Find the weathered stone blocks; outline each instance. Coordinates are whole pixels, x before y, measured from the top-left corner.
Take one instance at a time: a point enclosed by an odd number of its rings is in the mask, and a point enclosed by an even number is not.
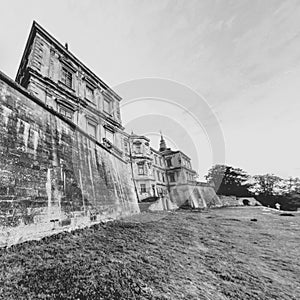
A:
[[[103,217],[114,218],[123,215],[136,213],[139,211],[132,184],[129,165],[120,158],[110,153],[74,125],[63,118],[32,96],[25,90],[1,73],[0,78],[0,223],[1,231],[9,232],[10,228],[14,227],[43,222],[48,223],[56,219],[62,227],[75,222],[70,219],[80,217],[93,222]]]

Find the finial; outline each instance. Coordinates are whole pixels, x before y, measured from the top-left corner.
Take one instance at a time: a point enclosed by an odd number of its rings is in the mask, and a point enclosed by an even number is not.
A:
[[[159,133],[160,131],[161,139],[164,140],[162,131],[160,129]]]
[[[166,143],[163,137],[162,131],[160,129],[161,138],[160,142],[160,146],[159,151],[163,151],[166,150]]]

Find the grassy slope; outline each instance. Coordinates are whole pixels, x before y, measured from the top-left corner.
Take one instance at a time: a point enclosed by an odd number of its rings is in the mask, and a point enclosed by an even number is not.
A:
[[[207,212],[185,212],[143,214],[129,219],[124,222],[113,222],[86,229],[45,238],[41,241],[28,242],[6,249],[0,250],[0,299],[213,299],[300,299],[300,215],[293,217],[283,217],[273,213],[267,214],[263,213],[261,208],[240,208],[238,209],[218,209]],[[257,222],[249,221],[255,217]]]

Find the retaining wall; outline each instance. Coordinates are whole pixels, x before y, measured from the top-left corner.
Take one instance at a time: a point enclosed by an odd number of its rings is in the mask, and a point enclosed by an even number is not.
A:
[[[124,161],[79,129],[71,122],[59,115],[6,76],[0,72],[0,244],[9,244],[14,238],[16,232],[39,231],[50,231],[54,228],[69,228],[80,225],[137,213],[139,210],[132,183],[129,164]]]

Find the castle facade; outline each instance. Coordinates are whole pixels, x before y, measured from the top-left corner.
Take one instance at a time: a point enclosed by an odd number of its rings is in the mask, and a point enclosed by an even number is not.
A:
[[[172,209],[187,204],[194,207],[203,207],[215,205],[217,200],[212,188],[196,181],[196,173],[192,168],[191,159],[181,151],[168,148],[162,135],[159,149],[152,148],[148,137],[125,133],[121,118],[120,105],[121,97],[70,52],[68,46],[60,43],[37,23],[33,22],[15,81],[0,73],[0,245],[7,245],[42,236],[58,231],[86,226],[92,223],[140,213],[140,203],[150,201],[161,201],[160,209]]]

